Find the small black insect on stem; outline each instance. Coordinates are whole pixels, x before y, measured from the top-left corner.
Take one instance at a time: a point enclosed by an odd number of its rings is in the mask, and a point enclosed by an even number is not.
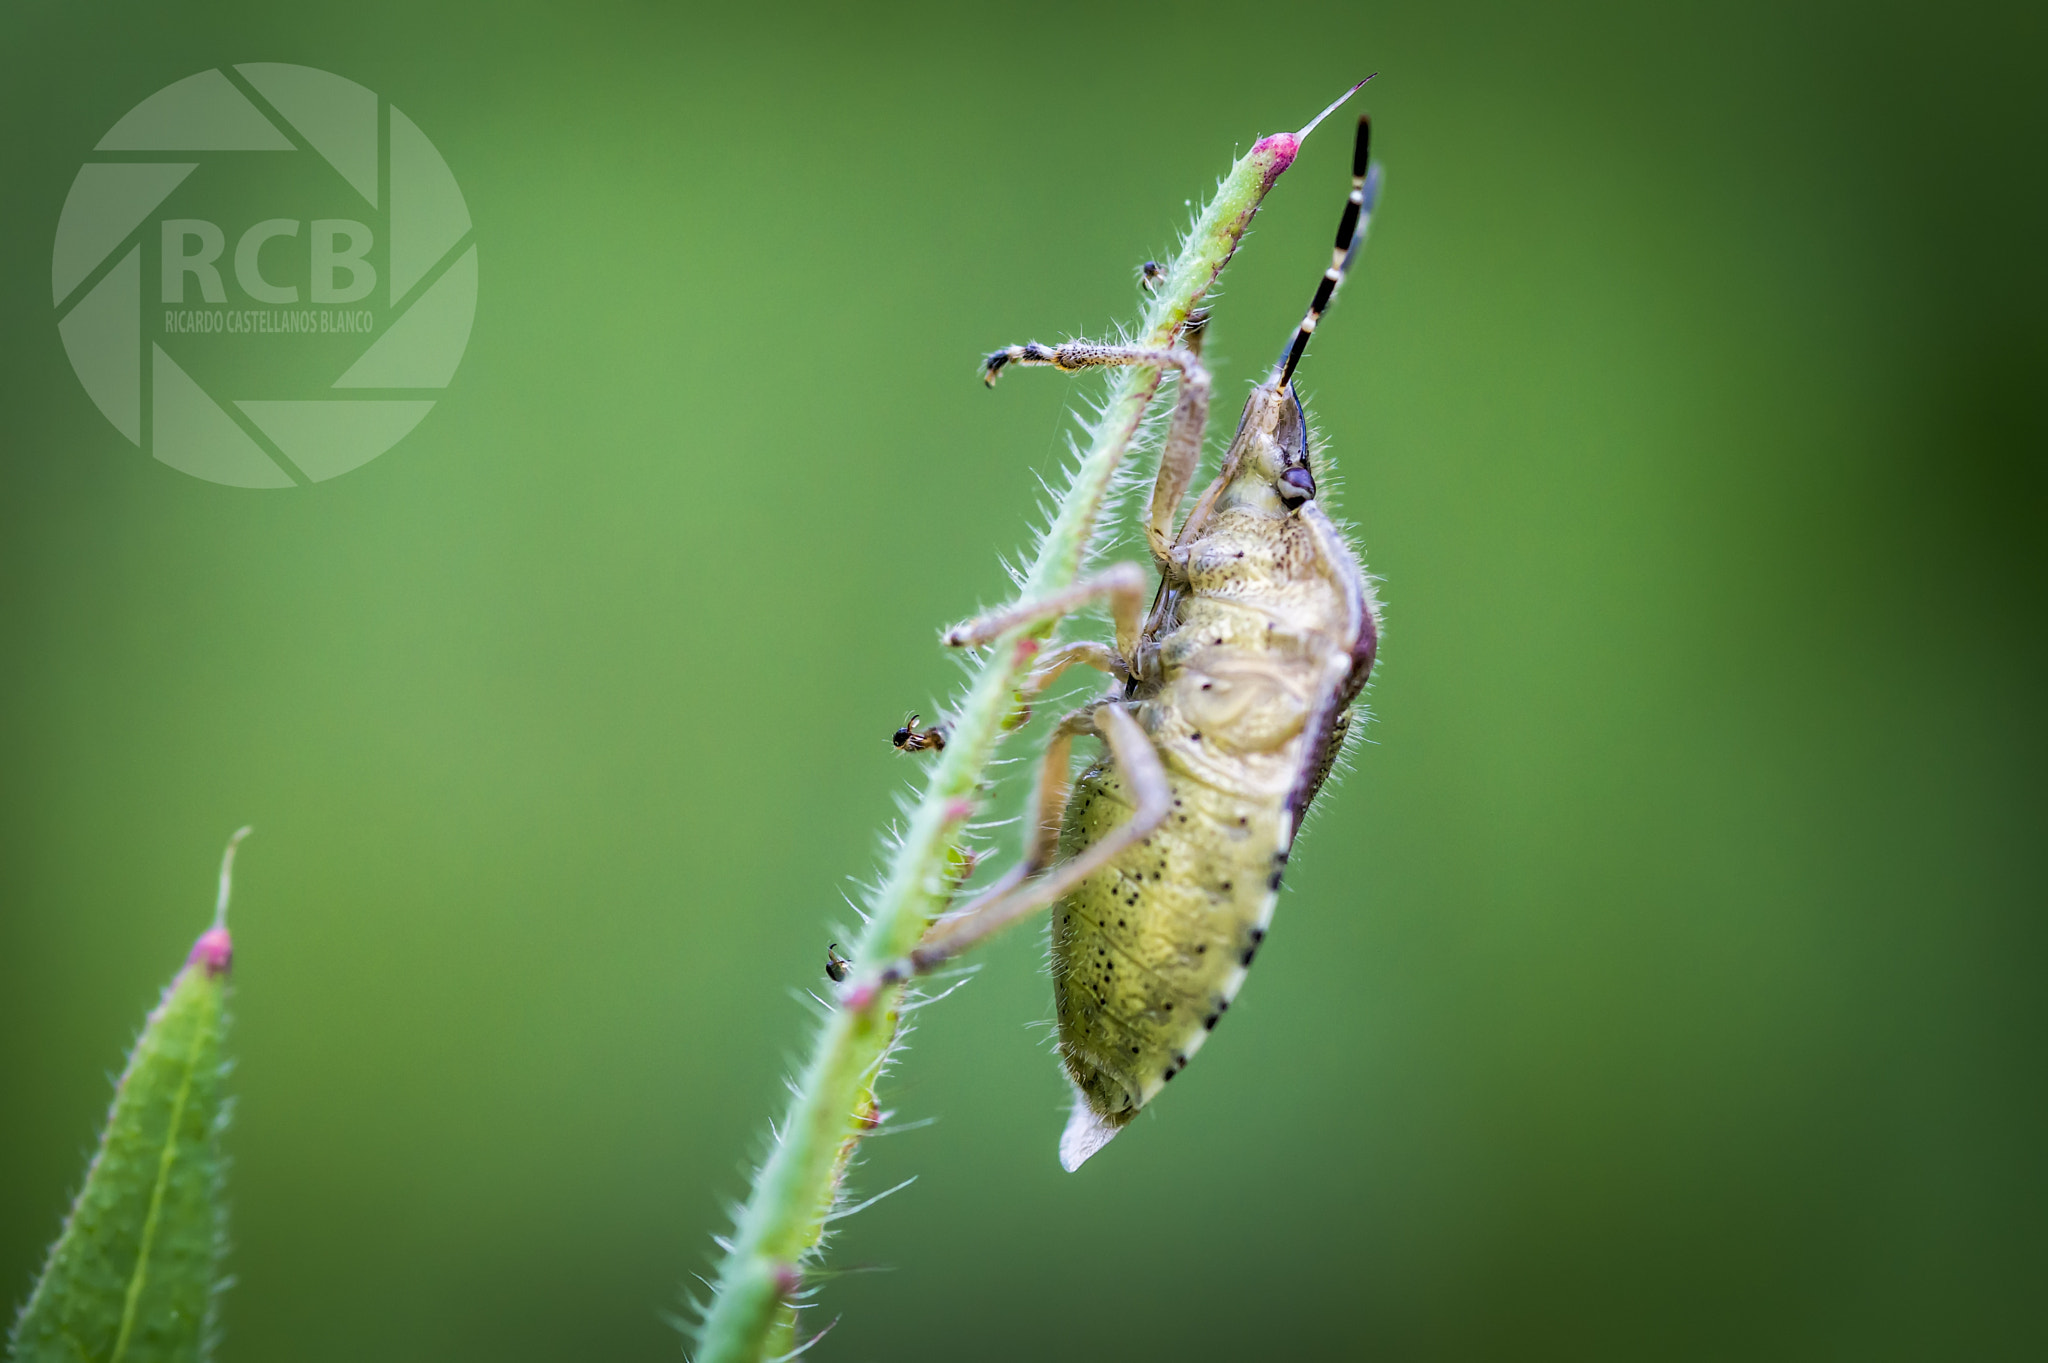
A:
[[[945,746],[945,725],[939,724],[920,730],[918,726],[920,717],[917,713],[911,713],[903,725],[896,730],[892,737],[892,745],[900,752],[942,751]]]

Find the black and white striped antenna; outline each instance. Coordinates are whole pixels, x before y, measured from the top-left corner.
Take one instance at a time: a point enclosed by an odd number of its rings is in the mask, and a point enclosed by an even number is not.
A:
[[[1369,167],[1370,135],[1370,116],[1360,116],[1354,151],[1352,185],[1336,234],[1331,265],[1325,271],[1308,310],[1277,367],[1272,386],[1282,390],[1289,384],[1320,318],[1334,300],[1335,294],[1364,243],[1379,189],[1380,175],[1377,167]]]

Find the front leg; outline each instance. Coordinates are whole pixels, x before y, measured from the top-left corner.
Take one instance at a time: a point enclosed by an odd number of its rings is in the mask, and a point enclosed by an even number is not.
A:
[[[1191,317],[1179,346],[1167,348],[1102,344],[1076,340],[1052,348],[1033,342],[991,353],[983,360],[984,382],[992,386],[1001,371],[1011,365],[1054,367],[1069,372],[1092,367],[1148,364],[1177,369],[1181,379],[1146,520],[1146,533],[1151,552],[1163,575],[1169,567],[1173,517],[1190,486],[1199,463],[1210,403],[1211,379],[1198,354],[1205,312]]]

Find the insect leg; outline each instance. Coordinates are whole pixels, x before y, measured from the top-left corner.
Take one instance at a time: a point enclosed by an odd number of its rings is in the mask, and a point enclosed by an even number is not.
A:
[[[1162,576],[1169,571],[1174,518],[1199,466],[1209,410],[1210,386],[1205,372],[1198,377],[1184,370],[1161,456],[1145,523],[1148,546]],[[1198,357],[1208,321],[1208,310],[1204,308],[1192,312],[1181,333],[1182,348]]]
[[[919,962],[918,952],[935,939],[949,933],[953,924],[976,919],[991,907],[1006,902],[1056,855],[1060,819],[1071,787],[1070,760],[1073,737],[1096,730],[1091,708],[1068,713],[1053,729],[1041,765],[1032,803],[1031,837],[1021,860],[968,904],[937,919],[917,950],[885,967],[874,980],[858,985],[848,997],[858,999],[875,989],[899,983],[933,966]]]
[[[1049,366],[1069,372],[1092,367],[1141,364],[1175,367],[1181,378],[1146,522],[1147,539],[1157,563],[1164,567],[1171,542],[1172,521],[1198,466],[1207,421],[1212,383],[1208,372],[1199,357],[1199,341],[1206,314],[1191,317],[1180,346],[1169,348],[1111,345],[1072,340],[1054,348],[1032,343],[1010,346],[984,358],[984,381],[991,386],[1001,371],[1010,365]]]
[[[1120,703],[1108,702],[1064,720],[1048,750],[1036,801],[1038,824],[1032,852],[1003,881],[960,911],[940,919],[913,952],[883,970],[879,983],[886,986],[931,971],[1006,927],[1057,900],[1155,830],[1171,810],[1171,791],[1150,739]],[[1050,858],[1057,844],[1059,820],[1070,782],[1065,763],[1073,735],[1093,729],[1104,738],[1138,800],[1131,818],[1077,857],[1032,880],[1031,872]]]
[[[1069,667],[1086,664],[1122,682],[1130,680],[1131,669],[1114,648],[1095,641],[1078,641],[1054,648],[1043,655],[1038,664],[1021,682],[1018,689],[1019,707],[1008,721],[1011,727],[1019,727],[1031,717],[1031,700],[1046,691]]]
[[[1046,346],[1037,342],[1009,346],[985,356],[982,367],[985,384],[992,387],[999,374],[1010,365],[1055,367],[1069,373],[1088,368],[1139,365],[1154,365],[1174,368],[1186,379],[1208,388],[1209,376],[1195,351],[1182,346],[1159,347],[1102,343],[1073,339],[1057,346]]]
[[[1119,652],[1128,658],[1136,648],[1148,585],[1144,573],[1134,564],[1120,562],[1065,589],[1036,600],[1021,602],[953,627],[942,636],[946,646],[961,647],[985,644],[1020,626],[1055,619],[1071,613],[1095,600],[1107,597],[1112,610]]]
[[[1020,689],[1027,696],[1035,696],[1041,693],[1069,668],[1078,664],[1092,667],[1121,681],[1129,679],[1129,667],[1114,649],[1095,641],[1078,641],[1049,650],[1028,676]]]

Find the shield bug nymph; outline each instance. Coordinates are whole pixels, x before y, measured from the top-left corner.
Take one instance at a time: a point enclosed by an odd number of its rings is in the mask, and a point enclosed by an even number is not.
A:
[[[1353,706],[1371,671],[1379,637],[1378,605],[1358,554],[1325,511],[1306,414],[1292,381],[1310,338],[1364,242],[1379,182],[1368,166],[1369,122],[1360,119],[1349,194],[1329,262],[1306,313],[1270,374],[1253,388],[1216,476],[1175,531],[1174,522],[1199,464],[1210,386],[1194,326],[1165,349],[1078,342],[1010,346],[984,361],[988,379],[1012,364],[1070,369],[1129,363],[1173,367],[1181,379],[1144,528],[1159,581],[1145,609],[1146,578],[1134,564],[1119,564],[1053,599],[1023,603],[948,631],[946,643],[969,646],[1106,597],[1116,622],[1114,645],[1083,641],[1050,650],[1025,686],[1029,695],[1078,662],[1109,672],[1117,685],[1055,728],[1038,782],[1036,835],[1022,865],[974,904],[940,921],[910,957],[882,972],[893,979],[933,966],[1036,908],[1052,905],[1051,949],[1060,1056],[1075,1089],[1073,1113],[1059,1146],[1063,1166],[1074,1169],[1117,1134],[1190,1061],[1236,996],[1267,932],[1294,837],[1352,726]],[[1083,733],[1105,739],[1105,753],[1070,779],[1069,747]]]

